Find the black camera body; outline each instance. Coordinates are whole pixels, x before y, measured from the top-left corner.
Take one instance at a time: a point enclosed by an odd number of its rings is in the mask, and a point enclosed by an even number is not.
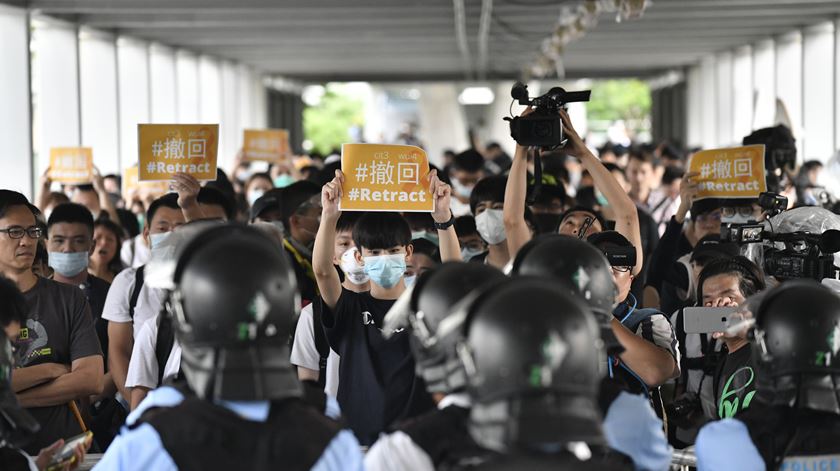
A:
[[[503,118],[510,122],[511,135],[518,144],[527,147],[538,147],[549,149],[559,147],[564,141],[562,122],[558,113],[567,103],[589,101],[591,91],[568,92],[559,86],[551,89],[544,95],[531,99],[528,94],[527,86],[518,81],[511,89],[511,97],[522,105],[534,107],[533,113],[523,117]]]
[[[837,270],[834,265],[834,253],[840,250],[840,231],[834,230],[828,230],[820,235],[803,232],[797,232],[781,234],[765,234],[765,240],[782,243],[786,246],[782,249],[774,247],[764,249],[764,269],[767,274],[782,280],[801,278],[809,278],[819,281],[825,278],[834,278]]]
[[[721,240],[727,242],[733,242],[739,244],[759,243],[765,240],[763,224],[759,223],[754,220],[740,220],[736,217],[731,220],[722,220],[721,233]],[[759,194],[758,203],[766,214],[768,218],[772,217],[780,213],[786,209],[788,205],[788,198],[772,192],[763,192]]]

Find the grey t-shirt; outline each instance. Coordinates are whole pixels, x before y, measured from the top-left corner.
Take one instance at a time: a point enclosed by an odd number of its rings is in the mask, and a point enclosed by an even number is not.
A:
[[[71,365],[74,360],[93,355],[102,355],[88,302],[82,290],[76,287],[39,277],[35,286],[24,294],[29,310],[25,326],[21,326],[21,332],[14,344],[16,348],[15,355],[16,367],[27,367],[45,363],[56,363]],[[81,433],[81,429],[68,404],[61,404],[56,406],[28,408],[28,410],[41,426],[41,430],[24,449],[33,456],[40,450],[60,438],[66,439]]]

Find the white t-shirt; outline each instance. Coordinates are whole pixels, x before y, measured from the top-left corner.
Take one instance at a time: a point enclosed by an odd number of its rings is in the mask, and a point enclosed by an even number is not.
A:
[[[131,295],[134,288],[136,268],[127,268],[119,273],[114,279],[108,292],[102,314],[102,318],[112,322],[126,323],[132,321],[129,308]],[[148,320],[158,315],[163,307],[165,292],[159,289],[150,288],[144,283],[140,291],[134,311],[133,327],[135,340],[143,324]]]
[[[158,387],[158,378],[159,368],[155,352],[158,330],[158,316],[148,322],[144,323],[138,335],[136,335],[126,378],[126,388],[141,386],[151,389]],[[176,338],[165,365],[163,378],[177,374],[180,368],[181,354],[181,348]]]
[[[120,253],[121,260],[126,267],[136,268],[145,264],[150,259],[151,253],[150,248],[145,243],[142,233],[123,242]]]
[[[313,307],[310,303],[301,311],[296,330],[290,360],[293,365],[319,371],[320,355],[315,344],[313,322]],[[340,356],[331,349],[327,360],[325,390],[325,394],[336,398],[339,379],[339,366]]]

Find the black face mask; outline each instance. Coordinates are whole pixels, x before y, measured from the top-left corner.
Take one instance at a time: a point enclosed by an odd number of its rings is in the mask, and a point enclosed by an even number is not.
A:
[[[562,214],[544,213],[535,213],[534,218],[537,223],[537,234],[556,233],[559,227],[562,218]]]

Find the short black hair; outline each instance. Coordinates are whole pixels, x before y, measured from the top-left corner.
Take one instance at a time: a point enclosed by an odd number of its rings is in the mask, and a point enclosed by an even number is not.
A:
[[[154,216],[160,207],[164,207],[172,209],[180,210],[178,203],[178,197],[177,193],[168,193],[156,199],[150,204],[146,214],[145,222],[146,226],[151,226]]]
[[[108,174],[103,177],[103,179],[112,179],[116,180],[118,186],[121,187],[122,182],[122,178],[120,175],[114,174]]]
[[[10,190],[0,190],[0,218],[4,217],[9,209],[14,206],[24,206],[28,208],[36,218],[41,214],[40,210],[29,202],[27,198],[22,194],[18,192]]]
[[[456,233],[458,237],[462,237],[475,234],[479,234],[478,233],[474,217],[471,215],[465,215],[456,218],[454,222],[454,226]]]
[[[697,297],[698,304],[702,305],[703,301],[703,286],[706,280],[714,276],[725,274],[738,276],[739,282],[739,288],[745,299],[765,289],[765,284],[762,272],[758,266],[746,257],[740,256],[728,258],[717,258],[712,260],[705,265],[701,271],[699,276]]]
[[[469,172],[478,172],[484,168],[484,158],[476,149],[469,149],[456,155],[453,160],[452,167],[454,169]]]
[[[356,223],[353,230],[353,241],[360,251],[364,248],[371,250],[378,249],[386,249],[398,246],[408,246],[411,241],[411,231],[407,221],[398,213],[392,212],[367,212],[362,215]]]
[[[360,218],[362,214],[361,212],[344,211],[337,220],[336,225],[336,232],[344,232],[348,231],[352,232],[357,222]]]
[[[25,298],[18,288],[15,283],[0,274],[0,327],[5,327],[14,322],[20,323],[21,327],[25,327],[26,319],[28,316],[28,307]]]
[[[236,206],[233,200],[227,196],[224,192],[216,188],[205,186],[200,189],[197,196],[197,201],[199,204],[220,206],[222,208],[228,220],[232,221],[235,220],[236,214]]]
[[[575,206],[564,212],[561,218],[561,225],[563,220],[568,216],[576,212],[581,212],[590,214],[594,216],[601,225],[603,230],[608,230],[608,225],[605,219],[601,213],[593,209],[583,206]]]
[[[676,160],[682,162],[684,159],[684,154],[678,147],[671,143],[664,143],[661,148],[660,155],[662,159]]]
[[[501,175],[486,177],[478,181],[470,195],[470,207],[472,214],[475,214],[476,207],[481,201],[504,202],[505,190],[507,183],[507,176]]]
[[[683,178],[685,171],[683,168],[676,166],[672,165],[666,167],[662,179],[662,185],[670,185],[675,181]]]
[[[609,162],[606,162],[602,164],[610,173],[614,172],[618,172],[619,173],[626,178],[626,174],[625,170],[618,166],[617,164]]]
[[[412,231],[417,230],[425,230],[431,232],[436,232],[434,220],[430,213],[424,212],[404,212],[403,216],[409,224]]]
[[[413,248],[413,254],[422,254],[427,256],[435,262],[439,264],[441,260],[438,246],[432,242],[428,240],[424,239],[415,239],[411,241]]]
[[[644,163],[648,163],[655,167],[659,165],[659,163],[653,154],[649,151],[640,147],[635,147],[630,149],[629,154],[629,160],[637,160]]]
[[[321,187],[317,184],[311,181],[305,180],[300,180],[282,189],[280,201],[281,217],[287,232],[291,230],[290,218],[299,212],[301,206],[311,198],[321,192]]]
[[[57,206],[53,209],[47,222],[47,227],[48,231],[54,224],[63,223],[76,223],[83,224],[88,230],[92,239],[94,230],[94,220],[92,214],[85,206],[74,203],[65,203]]]
[[[76,185],[75,188],[77,191],[98,193],[92,184],[84,184],[80,185]]]
[[[142,229],[136,216],[132,211],[124,208],[117,208],[117,214],[119,219],[119,223],[130,239],[140,234]],[[107,220],[106,218],[101,220]]]

